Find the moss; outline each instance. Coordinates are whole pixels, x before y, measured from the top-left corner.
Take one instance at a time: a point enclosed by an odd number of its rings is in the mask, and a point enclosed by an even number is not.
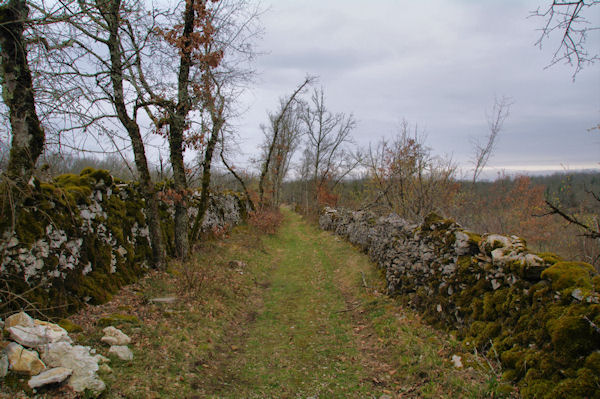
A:
[[[468,272],[469,268],[471,267],[472,261],[472,257],[468,255],[463,255],[458,257],[457,263],[458,267],[458,273],[462,274]]]
[[[555,351],[566,358],[575,358],[587,354],[596,346],[595,342],[598,338],[590,324],[583,318],[579,311],[573,309],[573,307],[565,308],[565,314],[556,319],[552,319],[547,322],[548,329]]]
[[[511,397],[511,395],[515,392],[515,388],[513,385],[506,383],[499,383],[495,390],[494,389],[495,393],[499,396],[496,397]]]
[[[113,184],[113,179],[109,171],[105,170],[98,170],[90,167],[86,167],[80,172],[80,176],[86,178],[90,178],[98,183],[103,181],[105,185],[109,186]]]
[[[470,244],[476,244],[478,245],[482,240],[482,236],[478,234],[468,231],[463,231],[464,233],[468,235]]]
[[[470,329],[470,333],[472,337],[470,341],[474,343],[477,347],[481,348],[489,345],[489,342],[501,332],[501,325],[497,322],[489,322],[477,321],[472,324]]]
[[[58,325],[70,333],[80,332],[84,329],[79,325],[72,322],[71,320],[67,319],[61,319],[58,323]]]
[[[41,218],[35,210],[31,209],[24,209],[19,213],[19,218],[15,227],[16,236],[20,242],[28,245],[32,244],[40,238],[44,236],[45,232],[45,228],[48,222],[46,218]]]
[[[116,326],[124,324],[140,324],[139,319],[134,315],[129,315],[118,313],[116,313],[102,318],[98,320],[97,324],[102,327],[111,325]]]
[[[555,386],[557,384],[553,381],[543,379],[539,379],[529,374],[529,378],[524,380],[520,385],[520,392],[523,398],[533,398],[537,399],[548,398],[550,397],[548,396]]]
[[[596,273],[592,265],[582,262],[558,262],[553,265],[542,272],[541,277],[552,281],[552,288],[556,291],[561,291],[570,287],[577,287],[591,289],[592,287],[592,278]]]
[[[435,229],[442,229],[444,230],[454,224],[454,221],[450,219],[446,219],[434,213],[430,213],[430,214],[426,216],[422,225],[421,226],[421,230],[426,232],[427,231],[431,231]]]
[[[536,255],[542,259],[546,264],[548,264],[552,265],[563,260],[560,256],[553,253],[547,252],[544,252],[535,254]]]
[[[600,378],[597,373],[595,373],[589,369],[585,368],[582,368],[578,370],[575,378],[568,378],[560,381],[552,391],[549,397],[558,398],[600,398],[600,391],[598,388],[600,385]]]

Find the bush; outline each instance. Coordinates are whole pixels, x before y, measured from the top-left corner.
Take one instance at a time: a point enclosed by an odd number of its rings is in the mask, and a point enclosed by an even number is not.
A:
[[[275,234],[278,228],[282,224],[283,216],[278,208],[265,208],[255,211],[249,213],[248,223],[252,226],[256,228],[260,231],[264,233],[271,234]]]

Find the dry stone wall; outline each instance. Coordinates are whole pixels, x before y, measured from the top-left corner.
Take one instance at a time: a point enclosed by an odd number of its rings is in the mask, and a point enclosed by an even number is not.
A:
[[[455,332],[466,343],[493,359],[497,357],[504,369],[503,378],[518,383],[524,398],[600,398],[600,277],[591,265],[580,262],[565,262],[555,255],[547,253],[534,253],[528,249],[524,240],[518,237],[493,234],[479,235],[464,229],[453,221],[431,214],[420,224],[412,224],[394,214],[378,218],[373,213],[326,208],[319,219],[320,227],[336,233],[362,249],[385,273],[389,293],[418,309],[430,323]]]
[[[148,228],[145,217],[144,202],[136,183],[126,183],[113,179],[107,171],[86,169],[78,175],[71,174],[59,176],[50,183],[35,183],[31,195],[25,201],[12,234],[7,226],[12,225],[10,218],[0,221],[0,226],[5,233],[0,239],[0,281],[4,290],[11,293],[0,296],[2,311],[6,312],[23,305],[22,298],[17,299],[14,294],[20,295],[48,313],[67,313],[86,303],[103,303],[122,285],[136,280],[147,270],[151,256]],[[212,195],[202,227],[204,231],[226,228],[237,224],[245,218],[245,203],[234,193]],[[169,249],[173,249],[173,207],[166,201],[161,204],[163,236]],[[191,216],[196,216],[199,194],[192,194],[189,211]],[[5,216],[10,214],[5,207]]]

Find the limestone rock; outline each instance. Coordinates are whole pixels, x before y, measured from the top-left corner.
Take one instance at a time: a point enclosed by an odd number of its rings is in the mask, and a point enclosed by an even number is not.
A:
[[[12,342],[6,346],[5,350],[11,370],[16,373],[31,375],[37,375],[46,368],[45,364],[40,359],[37,353],[38,352],[27,350],[22,346],[16,343]]]
[[[3,352],[0,352],[0,378],[4,378],[7,375],[8,371],[9,363],[7,355]]]
[[[462,368],[463,366],[461,356],[455,355],[453,355],[452,358],[452,362],[454,366],[454,367],[458,368]]]
[[[56,368],[48,369],[33,377],[28,381],[28,385],[33,389],[46,385],[54,383],[58,383],[62,382],[72,375],[73,370],[67,368],[61,367]]]
[[[74,370],[67,384],[72,387],[76,392],[82,392],[87,389],[97,394],[101,393],[105,388],[105,384],[96,374],[99,368],[98,363],[98,359],[90,353],[90,348],[79,345],[73,346],[67,342],[57,342],[48,344],[44,347],[41,355],[43,360],[51,367],[64,367]]]
[[[34,326],[34,320],[26,312],[20,312],[7,317],[4,324],[4,329],[7,330],[11,327],[19,325],[20,326],[30,327]]]
[[[8,329],[11,339],[26,347],[37,348],[43,345],[50,343],[62,341],[68,342],[72,342],[66,330],[55,324],[41,321],[35,320],[34,325],[30,326],[16,325],[9,328]]]
[[[127,346],[115,345],[109,349],[109,353],[112,354],[116,355],[119,359],[124,360],[133,360],[133,353]]]
[[[120,330],[112,326],[110,326],[103,329],[104,335],[101,339],[101,341],[111,346],[116,345],[128,345],[131,341],[130,337],[129,337]]]
[[[495,234],[489,234],[485,235],[479,245],[481,252],[489,254],[494,250],[500,248],[508,248],[513,246],[513,240],[509,237],[503,235]]]

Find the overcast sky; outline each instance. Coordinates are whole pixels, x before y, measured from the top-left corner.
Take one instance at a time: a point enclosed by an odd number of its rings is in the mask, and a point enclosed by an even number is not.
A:
[[[557,38],[546,42],[542,50],[534,46],[543,22],[540,18],[528,18],[530,12],[551,1],[498,0],[494,1],[445,0],[409,1],[377,0],[263,0],[267,10],[261,18],[266,33],[257,46],[264,54],[257,59],[258,83],[242,99],[248,110],[238,124],[242,138],[241,147],[246,154],[253,154],[262,137],[258,126],[266,121],[266,111],[275,109],[279,97],[291,93],[307,74],[316,75],[325,90],[327,106],[334,112],[353,113],[359,124],[352,135],[359,145],[366,146],[382,137],[394,135],[400,122],[405,119],[426,133],[428,145],[438,154],[451,155],[463,168],[468,168],[472,150],[471,137],[485,137],[488,132],[486,113],[490,111],[496,96],[510,96],[514,102],[489,167],[508,170],[531,170],[600,168],[600,130],[588,131],[600,123],[600,63],[587,67],[572,81],[573,68],[561,64],[545,70],[558,43]],[[600,52],[600,30],[587,39],[590,52]],[[600,5],[590,17],[600,22]]]

